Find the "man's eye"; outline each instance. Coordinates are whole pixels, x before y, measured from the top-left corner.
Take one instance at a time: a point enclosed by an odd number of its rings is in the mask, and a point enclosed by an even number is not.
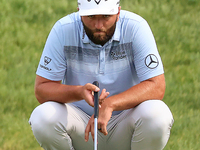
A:
[[[94,15],[89,15],[88,18],[94,18]]]
[[[104,18],[109,18],[111,16],[109,15],[104,15]]]

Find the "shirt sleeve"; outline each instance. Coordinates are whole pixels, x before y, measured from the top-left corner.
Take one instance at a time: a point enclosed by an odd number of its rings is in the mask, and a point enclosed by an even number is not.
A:
[[[163,65],[161,59],[161,58],[157,49],[156,43],[152,32],[148,24],[145,20],[144,20],[140,22],[136,28],[133,40],[133,51],[134,63],[137,74],[138,77],[140,81],[143,81],[148,79],[159,75],[164,73]]]
[[[47,39],[42,55],[37,69],[36,74],[50,80],[57,81],[63,80],[66,69],[66,61],[64,55],[64,46],[63,42],[64,40],[61,26],[59,22],[57,22],[52,29]]]

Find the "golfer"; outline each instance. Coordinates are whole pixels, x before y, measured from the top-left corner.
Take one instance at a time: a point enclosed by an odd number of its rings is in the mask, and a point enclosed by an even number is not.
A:
[[[32,113],[29,122],[32,128],[33,133],[39,144],[46,150],[93,150],[94,128],[94,100],[93,91],[99,92],[98,140],[98,150],[162,150],[166,145],[170,135],[170,130],[173,123],[173,116],[167,105],[162,101],[165,91],[165,82],[163,65],[151,30],[147,22],[137,14],[127,11],[121,9],[119,0],[78,0],[78,11],[68,15],[56,22],[51,31],[48,37],[36,72],[35,89],[35,93],[37,100],[41,103]],[[99,82],[99,88],[92,84],[94,80]]]

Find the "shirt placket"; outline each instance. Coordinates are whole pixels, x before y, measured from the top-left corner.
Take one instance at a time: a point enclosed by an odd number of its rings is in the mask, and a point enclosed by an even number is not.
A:
[[[103,46],[100,50],[100,54],[99,65],[99,72],[100,74],[104,74],[105,72],[105,49]]]

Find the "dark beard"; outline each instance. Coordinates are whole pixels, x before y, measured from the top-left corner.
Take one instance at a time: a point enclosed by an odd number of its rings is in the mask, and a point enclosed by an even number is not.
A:
[[[93,32],[92,30],[87,27],[86,26],[83,22],[83,24],[85,31],[88,37],[92,42],[96,44],[101,45],[103,46],[105,43],[111,39],[115,31],[117,20],[116,18],[116,20],[113,26],[112,26],[104,33],[106,33],[103,37],[103,35],[94,36],[94,32],[100,31],[103,31],[98,29],[97,29]]]

